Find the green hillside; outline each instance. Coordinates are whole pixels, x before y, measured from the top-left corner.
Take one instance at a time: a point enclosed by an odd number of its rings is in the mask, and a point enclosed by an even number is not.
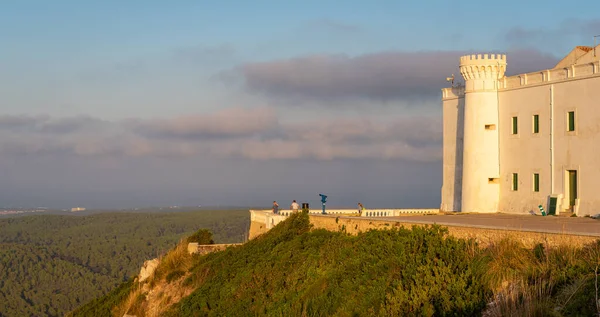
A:
[[[198,314],[239,316],[248,315],[302,316],[335,315],[351,316],[356,315],[404,315],[411,312],[421,315],[440,314],[453,312],[463,315],[470,315],[481,310],[485,303],[486,292],[471,264],[468,242],[444,237],[441,228],[383,231],[372,231],[356,236],[322,230],[309,231],[308,217],[303,215],[293,219],[264,236],[250,242],[245,247],[207,256],[199,261],[191,270],[193,275],[187,281],[197,289],[170,311],[172,316],[193,316]]]
[[[39,215],[4,219],[0,219],[0,316],[62,316],[79,306],[105,294],[132,276],[138,274],[143,261],[159,256],[174,247],[180,239],[201,228],[208,228],[213,232],[217,243],[243,242],[249,222],[248,210],[195,211],[186,212],[152,213],[105,213],[86,216],[65,216]]]
[[[515,241],[505,240],[483,249],[472,242],[449,237],[445,229],[437,226],[410,229],[374,230],[354,236],[341,232],[310,230],[308,215],[298,214],[291,217],[265,234],[243,245],[203,256],[189,256],[182,244],[167,254],[153,279],[146,284],[129,281],[116,290],[75,311],[72,316],[121,316],[126,312],[140,317],[160,305],[165,306],[160,316],[478,316],[485,312],[487,316],[593,316],[599,313],[597,284],[600,271],[600,242],[581,248],[550,248],[541,244],[531,251]],[[187,294],[170,306],[166,305],[175,295],[174,291]]]

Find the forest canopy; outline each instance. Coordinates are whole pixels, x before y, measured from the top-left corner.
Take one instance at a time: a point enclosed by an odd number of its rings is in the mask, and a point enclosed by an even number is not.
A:
[[[63,316],[68,312],[108,292],[138,273],[144,261],[155,258],[171,249],[183,238],[203,228],[213,233],[214,240],[218,243],[244,242],[249,222],[248,210],[196,210],[181,212],[128,213],[122,212],[101,213],[86,216],[38,215],[0,219],[0,316]]]

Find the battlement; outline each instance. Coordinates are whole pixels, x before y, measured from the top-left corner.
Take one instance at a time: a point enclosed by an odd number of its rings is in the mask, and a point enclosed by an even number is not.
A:
[[[474,54],[460,57],[460,71],[466,82],[466,89],[467,91],[495,89],[496,87],[495,81],[503,77],[506,70],[506,55],[502,54]],[[476,80],[479,83],[475,83]]]
[[[473,54],[471,55],[460,56],[460,61],[461,65],[463,64],[472,63],[474,62],[478,64],[485,63],[489,64],[490,63],[496,64],[498,61],[502,61],[506,64],[506,55],[504,54]]]

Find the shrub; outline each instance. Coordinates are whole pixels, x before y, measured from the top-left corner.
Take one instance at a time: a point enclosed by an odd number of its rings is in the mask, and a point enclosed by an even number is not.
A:
[[[171,316],[220,315],[280,315],[289,316],[312,315],[453,315],[475,315],[484,308],[487,293],[471,266],[473,257],[470,242],[449,237],[446,230],[436,226],[427,228],[375,230],[353,236],[344,233],[321,230],[310,231],[309,216],[301,213],[293,215],[268,232],[239,247],[201,257],[191,270],[192,275],[186,283],[197,288],[194,292],[169,310]]]
[[[205,229],[200,229],[193,234],[187,238],[187,243],[197,243],[201,245],[214,244],[213,236],[211,232],[209,230]]]
[[[112,309],[118,305],[126,299],[130,293],[134,284],[134,279],[131,278],[106,295],[93,300],[70,313],[66,316],[71,317],[102,316],[112,316]]]
[[[187,271],[190,267],[192,263],[192,255],[190,255],[187,249],[187,241],[183,240],[172,250],[167,253],[164,257],[160,259],[160,262],[155,271],[154,276],[154,280],[159,280],[164,277],[176,271]]]

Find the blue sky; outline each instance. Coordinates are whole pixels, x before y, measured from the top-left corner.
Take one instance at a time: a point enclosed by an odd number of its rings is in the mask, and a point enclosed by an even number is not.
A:
[[[125,1],[18,1],[4,2],[0,9],[0,169],[3,173],[0,198],[7,205],[58,205],[121,206],[161,204],[267,204],[273,200],[311,200],[320,190],[334,193],[334,205],[355,206],[357,198],[373,207],[437,207],[441,183],[439,90],[448,74],[457,72],[458,56],[466,52],[507,52],[510,73],[547,68],[577,45],[593,45],[593,35],[600,34],[599,2],[568,3],[535,1],[426,1],[407,4],[400,1]]]

